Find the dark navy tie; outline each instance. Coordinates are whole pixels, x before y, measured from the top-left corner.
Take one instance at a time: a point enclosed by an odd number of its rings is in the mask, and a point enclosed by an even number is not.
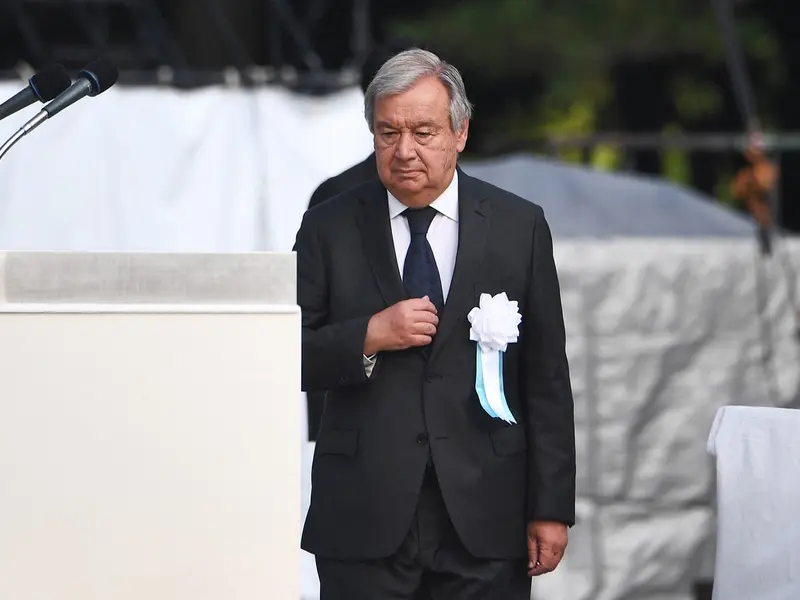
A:
[[[444,305],[443,293],[439,272],[432,249],[426,237],[429,227],[437,212],[433,207],[426,207],[421,209],[406,209],[403,213],[406,217],[410,227],[411,241],[406,255],[403,272],[403,279],[404,287],[409,298],[421,298],[427,295],[440,313]]]

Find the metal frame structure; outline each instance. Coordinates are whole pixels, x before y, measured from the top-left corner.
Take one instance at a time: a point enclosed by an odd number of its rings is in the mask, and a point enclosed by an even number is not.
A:
[[[175,26],[163,12],[164,0],[4,0],[0,5],[0,20],[7,20],[23,42],[25,54],[36,67],[58,60],[67,66],[78,68],[100,54],[120,65],[121,82],[136,85],[166,84],[190,87],[221,84],[256,85],[275,83],[318,90],[328,90],[354,84],[357,71],[365,58],[371,43],[370,0],[350,0],[350,59],[341,70],[325,70],[320,52],[315,46],[311,30],[319,24],[326,10],[343,0],[307,0],[305,13],[300,15],[289,0],[265,0],[265,21],[261,26],[271,40],[265,56],[254,57],[241,41],[240,36],[223,7],[232,0],[193,0],[194,6],[214,27],[217,40],[224,49],[227,69],[200,69],[190,63],[175,31]],[[37,21],[36,15],[49,12],[68,13],[80,29],[75,32],[76,43],[55,45],[49,42],[43,23]],[[112,13],[122,14],[135,31],[135,39],[121,44],[110,35]],[[284,50],[288,47],[299,60],[292,64],[286,62]],[[0,77],[15,74],[0,72]]]

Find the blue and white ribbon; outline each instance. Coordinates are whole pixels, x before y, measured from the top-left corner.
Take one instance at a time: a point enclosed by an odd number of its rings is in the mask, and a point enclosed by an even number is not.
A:
[[[491,417],[515,424],[516,420],[508,406],[504,388],[503,367],[503,357],[508,345],[517,341],[521,318],[516,301],[510,301],[505,292],[493,296],[486,294],[481,294],[479,307],[473,308],[467,316],[471,324],[470,339],[477,342],[476,349],[476,377],[475,388],[482,407]]]
[[[503,375],[503,361],[504,353],[500,351],[483,352],[478,344],[477,348],[476,381],[475,387],[482,407],[487,414],[511,424],[517,423],[508,405],[504,390]]]

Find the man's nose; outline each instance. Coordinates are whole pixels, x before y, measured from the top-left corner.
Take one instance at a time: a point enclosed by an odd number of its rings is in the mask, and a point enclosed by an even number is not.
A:
[[[395,153],[397,158],[401,160],[406,161],[413,159],[416,154],[416,145],[412,133],[402,133],[400,136],[396,146]]]

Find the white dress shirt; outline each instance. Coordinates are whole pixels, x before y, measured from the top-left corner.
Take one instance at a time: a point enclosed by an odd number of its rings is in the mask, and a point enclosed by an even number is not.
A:
[[[455,172],[451,183],[441,195],[429,205],[438,212],[432,221],[427,234],[427,239],[432,249],[439,273],[442,286],[443,298],[447,300],[455,266],[458,244],[458,174]],[[403,213],[407,207],[387,190],[390,223],[398,268],[402,279],[406,255],[411,241],[409,224]],[[365,368],[369,377],[375,362],[375,356],[365,358]]]
[[[432,249],[440,275],[443,296],[446,301],[452,279],[457,251],[458,239],[458,185],[456,172],[450,185],[430,206],[439,213],[433,219],[427,234],[427,239]],[[398,268],[402,277],[407,252],[411,241],[409,223],[402,213],[408,208],[388,192],[389,215]]]

